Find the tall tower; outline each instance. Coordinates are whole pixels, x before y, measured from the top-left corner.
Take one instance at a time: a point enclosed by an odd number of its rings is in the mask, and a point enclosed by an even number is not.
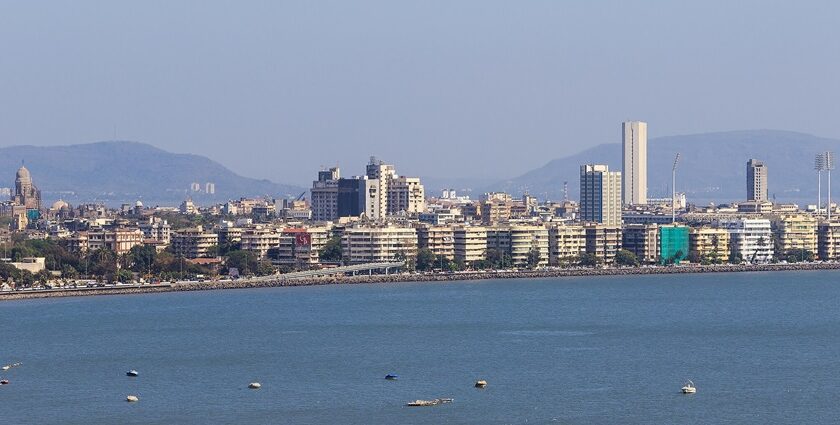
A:
[[[622,170],[623,176],[623,186],[622,198],[623,204],[636,205],[642,205],[647,204],[647,123],[639,121],[628,121],[622,123],[623,142],[622,147],[623,166]]]
[[[581,219],[585,221],[602,223],[608,226],[621,226],[622,221],[621,184],[621,172],[610,172],[607,165],[588,164],[580,166],[580,186],[581,194],[580,209]]]
[[[767,166],[761,161],[754,159],[750,159],[747,163],[747,199],[750,201],[767,201],[768,197],[768,175]]]

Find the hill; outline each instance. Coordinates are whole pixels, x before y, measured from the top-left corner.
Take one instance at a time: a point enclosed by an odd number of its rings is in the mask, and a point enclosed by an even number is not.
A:
[[[746,196],[746,161],[751,158],[762,160],[768,165],[768,183],[770,196],[781,202],[816,203],[817,179],[813,166],[816,153],[828,150],[840,152],[840,141],[796,132],[769,130],[749,130],[663,137],[648,140],[648,197],[670,197],[671,171],[674,157],[678,151],[681,155],[677,173],[677,191],[686,192],[689,201],[698,204],[744,200]],[[621,170],[621,143],[599,145],[568,157],[552,160],[545,165],[515,178],[488,186],[484,191],[502,190],[518,195],[526,191],[539,197],[558,200],[563,198],[563,182],[568,181],[570,199],[577,200],[579,196],[579,168],[581,164],[594,163],[607,164],[611,170]],[[822,188],[825,194],[825,176]]]
[[[116,141],[62,146],[16,146],[0,148],[0,187],[13,187],[15,174],[23,160],[30,171],[34,182],[41,189],[45,204],[61,198],[72,203],[97,201],[112,204],[141,200],[148,205],[161,204],[176,205],[190,195],[199,205],[246,196],[260,196],[267,195],[276,197],[295,196],[304,191],[303,188],[240,176],[214,161],[199,155],[170,153],[147,144],[135,142]],[[204,187],[207,182],[215,183],[215,194],[204,194]],[[189,185],[195,181],[201,185],[201,192],[192,192]]]

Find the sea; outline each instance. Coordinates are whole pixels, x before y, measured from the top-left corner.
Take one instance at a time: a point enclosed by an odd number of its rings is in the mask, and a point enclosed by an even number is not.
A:
[[[840,422],[840,271],[803,271],[534,279],[323,286],[38,299],[0,302],[0,364],[23,363],[0,374],[11,383],[0,387],[0,420],[4,424],[611,424],[815,424]],[[454,402],[430,407],[406,407],[408,401],[451,397]],[[679,388],[692,379],[698,393],[684,396]],[[481,390],[473,386],[480,378],[489,384]],[[138,395],[139,402],[126,403],[126,395]],[[261,382],[261,389],[247,389],[250,382]],[[129,369],[138,370],[139,377],[126,377]],[[386,374],[398,375],[397,380],[384,380]]]

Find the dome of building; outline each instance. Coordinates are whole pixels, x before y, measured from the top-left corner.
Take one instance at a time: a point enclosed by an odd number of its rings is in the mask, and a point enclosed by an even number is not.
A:
[[[26,168],[25,166],[21,166],[18,170],[16,176],[16,180],[23,182],[31,182],[31,177],[30,172]]]
[[[139,200],[137,202],[136,200],[135,207],[141,208],[143,207],[143,203]]]
[[[51,210],[60,210],[69,207],[67,203],[63,200],[59,200],[52,204]]]

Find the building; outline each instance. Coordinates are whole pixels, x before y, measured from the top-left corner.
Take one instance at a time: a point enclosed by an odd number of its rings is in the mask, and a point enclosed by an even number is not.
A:
[[[768,173],[766,165],[761,161],[754,159],[750,159],[747,163],[747,199],[750,201],[768,201]]]
[[[840,222],[836,221],[821,221],[818,226],[818,259],[825,261],[835,261],[840,259]]]
[[[313,221],[331,221],[338,218],[340,168],[334,167],[328,170],[318,172],[318,181],[314,181],[310,193],[312,216]]]
[[[257,225],[243,230],[240,236],[240,243],[241,249],[257,253],[257,258],[265,259],[270,249],[279,246],[281,234],[280,230],[274,227]]]
[[[423,249],[428,249],[436,256],[442,256],[447,259],[451,260],[455,258],[455,252],[454,231],[452,227],[444,226],[425,226],[420,226],[416,229],[418,240],[418,248]]]
[[[580,256],[586,252],[586,232],[583,225],[575,224],[562,224],[554,223],[548,226],[549,236],[549,264],[553,266],[576,263],[579,261]]]
[[[190,259],[211,257],[217,254],[211,252],[211,248],[218,246],[218,234],[204,229],[200,225],[194,228],[189,228],[181,229],[173,233],[171,237],[171,244],[173,253],[177,256]]]
[[[689,228],[685,226],[673,224],[667,225],[659,226],[659,241],[660,249],[659,262],[662,264],[676,264],[686,259],[689,253]]]
[[[771,228],[773,233],[775,248],[778,255],[782,255],[791,250],[803,249],[817,255],[818,250],[817,219],[811,215],[807,214],[779,214],[771,216]]]
[[[659,226],[655,224],[625,224],[622,229],[622,249],[632,252],[637,258],[640,263],[647,264],[653,264],[659,262],[660,257],[659,252],[660,243],[659,240]]]
[[[401,176],[390,179],[388,186],[388,193],[387,197],[388,209],[389,214],[407,213],[412,214],[416,214],[425,211],[425,197],[424,186],[420,183],[420,179],[415,177],[405,177]]]
[[[144,237],[142,231],[138,228],[117,228],[111,229],[99,228],[95,228],[87,231],[87,250],[94,251],[101,249],[106,249],[111,251],[118,255],[122,255],[127,253],[135,246],[142,245]]]
[[[25,166],[21,166],[16,173],[14,198],[12,200],[15,205],[23,206],[27,210],[31,210],[40,211],[41,207],[41,192],[33,182],[29,171]]]
[[[165,244],[169,244],[171,240],[171,227],[166,220],[164,220],[158,217],[149,217],[147,221],[138,223],[139,228],[143,234],[144,238],[154,240]]]
[[[689,229],[689,257],[694,259],[699,262],[703,262],[716,263],[728,261],[730,251],[729,244],[729,232],[725,229],[717,228],[706,226],[700,227],[693,227]]]
[[[536,266],[540,267],[547,266],[550,258],[549,243],[549,232],[546,227],[537,225],[514,225],[509,227],[510,237],[510,248],[509,252],[514,266],[522,267],[529,266],[529,258],[534,251],[538,256]]]
[[[19,270],[26,271],[35,274],[46,269],[46,257],[26,257],[19,260],[21,261],[15,262],[4,260],[5,263],[10,265],[14,267]]]
[[[739,218],[735,219],[722,220],[718,222],[718,227],[725,229],[729,232],[730,240],[730,254],[735,260],[739,260],[751,263],[767,263],[772,260],[774,252],[773,240],[770,220],[766,219],[752,218]]]
[[[191,215],[199,213],[198,212],[198,210],[192,200],[193,199],[187,199],[183,201],[179,207],[179,211],[183,214],[187,214]]]
[[[454,254],[455,260],[469,267],[478,262],[486,260],[487,242],[487,229],[483,227],[473,226],[460,226],[453,229],[454,247]]]
[[[608,166],[604,165],[589,164],[580,166],[580,189],[581,193],[580,212],[581,220],[587,222],[594,222],[613,227],[621,225],[622,204],[621,199],[621,172],[609,172]]]
[[[642,205],[647,204],[647,123],[639,121],[630,121],[622,123],[623,140],[622,145],[623,169],[622,167],[623,183],[622,201],[626,205]]]
[[[342,255],[347,263],[354,264],[377,262],[387,262],[403,260],[412,262],[416,259],[418,242],[417,234],[414,228],[388,225],[380,226],[360,226],[346,228],[342,236]]]
[[[621,227],[615,226],[611,226],[595,223],[589,223],[584,226],[586,234],[586,253],[595,255],[603,264],[613,264],[615,256],[618,250],[622,249],[622,231]]]
[[[281,235],[276,255],[271,260],[276,264],[293,266],[299,268],[310,268],[316,266],[320,263],[319,253],[329,239],[329,233],[327,229],[322,227],[313,227],[311,228],[290,228],[284,229]]]
[[[480,203],[480,213],[482,224],[489,226],[508,222],[511,217],[512,203],[509,201],[505,201],[494,199],[488,199]]]
[[[215,183],[209,182],[208,181],[205,185],[205,193],[210,194],[215,194]]]

